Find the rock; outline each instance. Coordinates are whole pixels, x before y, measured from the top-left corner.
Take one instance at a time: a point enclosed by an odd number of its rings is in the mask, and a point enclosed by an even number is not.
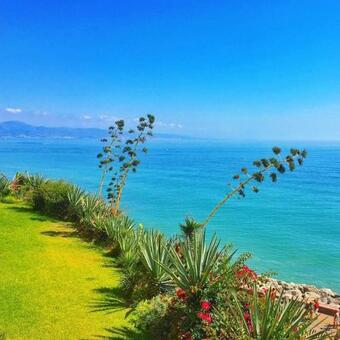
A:
[[[320,301],[323,303],[328,303],[328,301],[327,297],[323,296],[324,297],[321,297]]]
[[[308,303],[309,302],[313,302],[315,300],[320,300],[320,296],[321,298],[320,294],[313,292],[307,292],[305,293],[305,297]]]
[[[259,290],[263,291],[265,289],[275,289],[278,296],[279,296],[283,290],[283,297],[286,299],[297,299],[301,301],[312,302],[315,300],[320,300],[320,302],[327,304],[331,304],[340,305],[340,295],[327,288],[318,288],[312,285],[304,284],[297,284],[293,282],[288,283],[284,281],[270,278],[266,278],[264,282],[259,285]]]
[[[319,292],[319,288],[318,290],[315,286],[309,285],[303,285],[303,288],[304,292],[310,292],[315,293],[320,295]]]
[[[282,296],[287,300],[291,300],[293,298],[292,294],[288,293],[286,293]]]
[[[327,296],[334,297],[337,295],[330,289],[324,288],[319,290],[322,296]]]

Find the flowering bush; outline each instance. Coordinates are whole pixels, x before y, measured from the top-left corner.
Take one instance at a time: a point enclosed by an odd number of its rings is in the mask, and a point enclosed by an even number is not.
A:
[[[159,295],[149,300],[145,300],[140,302],[131,314],[130,322],[139,330],[143,333],[154,339],[172,339],[176,338],[177,331],[174,325],[176,323],[172,321],[176,318],[175,309],[171,308],[171,297],[166,295]]]
[[[237,271],[236,276],[242,283],[249,283],[249,281],[256,281],[258,278],[258,276],[255,271],[251,270],[248,266],[244,265]]]

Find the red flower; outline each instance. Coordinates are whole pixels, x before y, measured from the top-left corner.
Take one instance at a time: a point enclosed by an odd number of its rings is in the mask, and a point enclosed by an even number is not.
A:
[[[248,328],[250,332],[253,332],[254,329],[253,326],[250,313],[247,311],[245,311],[244,314],[244,318],[247,324]]]
[[[212,322],[212,318],[211,318],[210,314],[201,312],[198,312],[197,316],[204,321],[205,321],[210,324]]]
[[[254,280],[254,281],[257,280],[257,275],[255,271],[251,270],[248,266],[244,265],[236,274],[236,275],[238,279],[244,279],[248,278]]]
[[[249,312],[247,311],[245,312],[244,313],[244,319],[247,321],[251,320],[251,317]]]
[[[178,298],[182,299],[186,299],[186,297],[187,297],[185,292],[182,288],[178,288],[176,291],[176,296],[177,294]]]
[[[208,301],[203,301],[202,300],[201,305],[202,310],[206,311],[210,311],[211,307],[211,303]]]
[[[276,296],[276,290],[274,289],[273,288],[270,294],[270,298],[271,300],[275,300]]]

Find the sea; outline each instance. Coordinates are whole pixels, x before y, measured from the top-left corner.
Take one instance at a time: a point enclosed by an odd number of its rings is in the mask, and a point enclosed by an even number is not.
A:
[[[159,138],[149,143],[149,153],[144,157],[138,171],[129,177],[123,196],[122,205],[125,212],[147,228],[156,228],[170,236],[180,232],[179,225],[188,215],[200,221],[204,220],[215,205],[230,190],[228,186],[232,176],[245,166],[251,168],[253,160],[270,156],[272,146],[277,145],[288,151],[290,147],[306,148],[309,153],[304,165],[279,177],[277,184],[266,180],[259,188],[259,194],[247,189],[245,198],[229,200],[207,226],[207,237],[216,233],[223,243],[231,243],[236,251],[236,256],[248,251],[253,255],[248,265],[260,272],[277,272],[276,278],[290,282],[312,284],[340,292],[340,143],[324,142],[238,142],[214,140],[170,138],[166,139]],[[71,181],[91,192],[97,192],[100,176],[96,155],[102,146],[99,141],[91,139],[12,139],[0,139],[0,171],[12,178],[18,170],[41,174],[47,177]]]

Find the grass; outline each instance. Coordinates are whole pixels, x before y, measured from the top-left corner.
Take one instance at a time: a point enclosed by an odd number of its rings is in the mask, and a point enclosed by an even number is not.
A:
[[[68,225],[37,214],[22,204],[17,202],[11,203],[0,203],[0,339],[14,339],[115,339],[139,337],[129,327],[125,316],[128,310],[121,301],[118,285],[120,274],[119,270],[114,266],[111,258],[107,257],[103,250],[80,239],[74,229]]]

